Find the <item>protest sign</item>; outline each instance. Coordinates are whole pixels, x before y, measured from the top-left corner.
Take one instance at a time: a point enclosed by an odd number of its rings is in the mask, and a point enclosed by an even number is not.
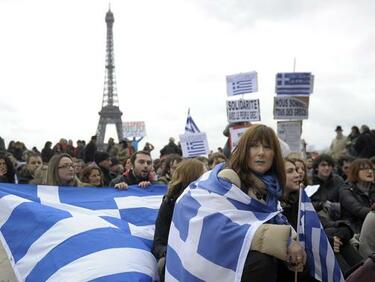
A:
[[[299,96],[282,96],[280,97],[274,97],[274,119],[279,119],[298,120],[307,119],[308,115],[309,97],[303,96],[305,97]]]
[[[227,86],[227,95],[230,96],[239,95],[243,94],[256,92],[258,91],[257,78],[257,72],[253,71],[252,72],[242,73],[227,76],[226,78]]]
[[[233,100],[227,101],[227,114],[228,122],[230,123],[241,122],[250,121],[248,122],[255,121],[260,121],[260,112],[259,99],[249,100],[242,99],[238,100]]]
[[[292,152],[300,152],[301,150],[301,141],[300,139],[302,131],[302,121],[278,121],[277,124],[277,134],[279,138],[288,144],[289,148]]]
[[[232,126],[229,128],[230,136],[231,151],[235,150],[234,149],[237,145],[242,134],[247,130],[250,125],[238,125],[236,126]]]
[[[190,134],[192,133],[183,134],[179,135],[181,147],[183,153],[183,157],[193,157],[197,156],[206,155],[209,153],[209,149],[208,144],[206,133],[199,132],[201,133],[196,133]]]
[[[310,95],[313,91],[313,85],[314,77],[311,73],[303,72],[295,72],[291,73],[276,73],[276,88],[275,92],[279,95],[297,95],[306,96]]]
[[[145,122],[143,121],[131,121],[129,122],[123,122],[123,136],[124,138],[129,137],[142,137],[146,136]]]

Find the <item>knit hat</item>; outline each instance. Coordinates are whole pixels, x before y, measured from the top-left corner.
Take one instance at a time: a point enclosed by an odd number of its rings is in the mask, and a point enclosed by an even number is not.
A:
[[[105,160],[110,159],[110,157],[108,153],[107,152],[97,151],[96,151],[94,155],[94,160],[96,164],[99,164],[100,162]]]

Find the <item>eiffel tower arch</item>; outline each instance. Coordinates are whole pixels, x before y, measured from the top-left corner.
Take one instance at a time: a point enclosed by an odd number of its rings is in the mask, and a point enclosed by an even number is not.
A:
[[[103,96],[101,112],[100,110],[99,115],[99,121],[97,129],[97,145],[99,149],[103,150],[105,146],[105,136],[106,128],[108,124],[115,124],[118,140],[119,141],[123,139],[122,124],[122,112],[120,111],[117,90],[115,72],[114,54],[113,41],[113,28],[114,18],[113,14],[109,8],[105,18],[107,26],[106,51],[105,76]]]

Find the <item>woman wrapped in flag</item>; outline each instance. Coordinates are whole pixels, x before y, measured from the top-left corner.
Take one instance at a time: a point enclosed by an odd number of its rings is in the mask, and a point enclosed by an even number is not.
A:
[[[306,260],[306,253],[300,243],[295,240],[293,229],[281,213],[279,202],[283,194],[285,179],[284,162],[278,140],[273,130],[265,125],[257,124],[250,127],[241,137],[227,164],[219,164],[213,170],[206,173],[198,180],[190,185],[177,200],[174,210],[168,241],[166,269],[166,281],[277,281],[280,260],[288,264],[290,271],[302,271]]]

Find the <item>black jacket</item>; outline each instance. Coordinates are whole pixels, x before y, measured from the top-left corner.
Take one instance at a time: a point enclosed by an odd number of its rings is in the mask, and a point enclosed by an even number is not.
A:
[[[46,147],[42,149],[41,154],[42,159],[44,163],[48,163],[51,158],[54,154],[52,149],[47,147]]]
[[[138,184],[143,181],[148,181],[153,182],[148,177],[145,179],[139,178],[134,175],[133,170],[128,170],[130,171],[127,171],[121,175],[111,180],[109,186],[113,186],[112,187],[119,183],[124,182],[128,185],[134,185]]]
[[[111,181],[114,177],[109,170],[103,167],[100,167],[99,165],[99,167],[101,170],[103,174],[103,182],[104,186],[110,186],[110,183]]]
[[[337,175],[332,173],[327,180],[323,180],[316,176],[318,175],[313,175],[313,185],[320,185],[317,192],[311,196],[311,201],[316,211],[319,212],[323,209],[326,202],[328,201],[332,203],[337,203],[336,207],[339,202],[339,194],[340,190],[346,186],[342,178]]]
[[[340,201],[342,208],[342,217],[350,222],[350,226],[355,233],[360,233],[363,221],[371,209],[370,210],[371,205],[374,201],[375,193],[375,187],[373,184],[371,187],[368,195],[363,192],[358,188],[356,184],[350,184],[350,186],[343,189],[340,193]]]
[[[170,142],[161,149],[163,150],[160,150],[160,155],[162,156],[172,154],[177,154],[181,156],[182,154],[181,148],[174,143],[172,142]]]
[[[85,149],[85,157],[84,161],[87,163],[92,162],[94,161],[94,157],[96,150],[97,152],[97,147],[95,143],[91,141],[87,144],[87,145]]]
[[[375,137],[373,133],[369,132],[365,132],[361,134],[360,134],[356,141],[355,145],[354,143],[354,148],[357,153],[357,156],[361,158],[369,158],[375,155]]]
[[[299,193],[298,191],[296,192],[292,192],[288,197],[288,199],[284,199],[281,201],[281,205],[283,209],[283,215],[287,218],[290,225],[296,230],[297,230],[297,225],[298,209]]]
[[[160,207],[158,215],[156,220],[154,238],[152,248],[152,252],[157,260],[165,256],[167,248],[168,242],[168,238],[175,204],[175,200],[167,198],[168,197],[164,196],[162,203]]]

